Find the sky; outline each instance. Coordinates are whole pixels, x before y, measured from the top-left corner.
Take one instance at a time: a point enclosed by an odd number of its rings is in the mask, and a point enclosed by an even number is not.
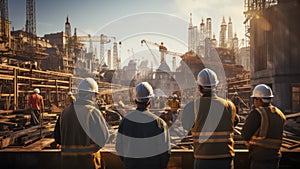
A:
[[[188,26],[190,18],[190,13],[192,13],[193,24],[199,26],[201,19],[212,18],[213,33],[215,34],[218,40],[222,18],[225,17],[226,23],[231,16],[233,24],[233,31],[237,33],[239,39],[244,38],[245,29],[243,24],[244,18],[243,11],[244,9],[243,0],[150,0],[81,0],[36,0],[36,28],[38,36],[42,36],[46,34],[64,31],[64,24],[68,15],[73,34],[76,26],[78,35],[88,35],[86,34],[97,35],[104,34],[115,38],[122,43],[122,51],[123,55],[129,51],[133,51],[137,54],[141,49],[140,40],[145,39],[149,41],[158,43],[163,42],[170,50],[183,53],[187,51],[187,44]],[[9,14],[9,19],[14,30],[24,29],[26,16],[26,0],[8,0]]]

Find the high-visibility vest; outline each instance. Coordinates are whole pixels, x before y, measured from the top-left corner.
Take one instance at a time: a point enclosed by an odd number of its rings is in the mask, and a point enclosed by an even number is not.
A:
[[[281,147],[282,139],[280,139],[268,138],[267,136],[269,128],[269,122],[273,120],[268,118],[268,113],[275,113],[282,117],[281,118],[285,120],[285,118],[282,112],[277,108],[273,106],[271,106],[267,108],[262,107],[258,108],[255,109],[259,112],[261,118],[261,122],[260,127],[256,132],[249,142],[252,145],[263,147],[267,148],[278,149]]]
[[[232,136],[233,133],[230,131],[217,131],[213,132],[192,132],[193,138],[193,142],[198,143],[204,143],[202,142],[208,143],[225,142],[229,142],[233,141]]]
[[[224,106],[223,112],[214,112],[217,113],[222,113],[220,121],[214,123],[218,123],[217,128],[211,128],[212,131],[203,131],[201,127],[196,126],[198,125],[203,125],[202,116],[199,120],[197,116],[194,126],[191,131],[192,133],[194,145],[194,157],[197,158],[208,159],[221,158],[232,157],[234,156],[234,152],[233,148],[234,144],[233,135],[234,121],[236,114],[235,107],[231,101],[227,101],[218,97],[211,98],[204,98],[200,99],[200,102],[198,116],[207,113],[207,108],[206,108],[209,104],[211,99],[217,104]]]

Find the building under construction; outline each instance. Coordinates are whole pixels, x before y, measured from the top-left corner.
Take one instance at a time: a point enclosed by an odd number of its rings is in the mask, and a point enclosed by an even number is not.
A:
[[[159,67],[155,69],[146,66],[137,68],[138,63],[134,60],[129,61],[128,65],[122,68],[120,64],[121,60],[118,55],[118,44],[115,37],[110,35],[78,36],[76,27],[72,35],[71,24],[68,15],[65,24],[65,30],[60,32],[47,34],[42,37],[36,36],[35,15],[35,0],[26,0],[26,17],[25,30],[10,30],[10,22],[8,16],[7,0],[0,0],[1,7],[0,30],[0,152],[0,166],[4,168],[59,168],[60,150],[53,138],[54,125],[58,117],[66,105],[67,92],[71,91],[76,94],[77,85],[83,77],[94,77],[98,84],[100,92],[98,98],[101,112],[105,115],[105,119],[112,127],[112,135],[107,146],[101,149],[105,169],[124,168],[118,156],[114,153],[115,135],[117,127],[126,112],[132,110],[132,92],[135,85],[142,81],[147,81],[156,89],[162,89],[161,98],[176,94],[182,99],[180,105],[184,106],[188,100],[196,96],[195,78],[200,70],[206,67],[222,67],[226,76],[220,79],[220,86],[226,88],[226,97],[230,98],[236,91],[249,106],[239,113],[243,117],[235,132],[235,168],[249,169],[248,152],[240,135],[240,131],[248,114],[251,103],[250,98],[251,89],[257,84],[262,83],[268,84],[273,90],[276,95],[274,103],[286,113],[287,121],[282,146],[283,155],[280,164],[280,169],[291,169],[299,166],[300,138],[299,116],[300,108],[300,75],[297,67],[300,62],[298,55],[300,48],[299,23],[297,19],[300,15],[298,0],[245,0],[245,19],[246,35],[250,45],[239,49],[237,37],[233,35],[232,22],[230,17],[228,23],[228,42],[225,41],[226,23],[224,17],[221,26],[219,47],[211,30],[211,18],[206,18],[206,23],[202,20],[199,30],[192,25],[192,18],[187,31],[190,37],[188,51],[183,54],[169,51],[165,45],[142,40],[143,44],[156,46],[161,55]],[[192,137],[178,138],[172,135],[172,141],[177,144],[171,149],[172,154],[167,168],[174,169],[180,168],[184,169],[193,168],[193,162]],[[28,98],[34,88],[39,88],[45,101],[45,110],[42,114],[42,123],[38,126],[32,126],[29,121],[31,113],[27,107]],[[166,54],[181,58],[181,65],[170,68],[165,59]],[[153,112],[160,115],[167,114],[170,108],[167,106],[160,108],[153,106]],[[200,42],[192,38],[198,31],[209,36]],[[107,52],[107,63],[105,63],[104,44],[113,44],[113,49]],[[96,56],[93,43],[97,42],[100,48],[100,58]],[[214,60],[211,56],[215,51],[219,57],[219,61]],[[120,105],[118,101],[123,101],[124,105]],[[174,120],[174,125],[178,124]],[[181,132],[177,130],[171,132]],[[121,96],[130,96],[125,98]]]

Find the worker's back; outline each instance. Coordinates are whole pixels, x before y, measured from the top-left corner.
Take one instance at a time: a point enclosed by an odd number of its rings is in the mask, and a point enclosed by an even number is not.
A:
[[[28,106],[32,108],[34,110],[41,110],[42,103],[42,99],[43,99],[41,95],[36,94],[32,94],[29,98]]]
[[[192,133],[194,138],[194,158],[209,159],[230,157],[234,156],[233,143],[233,132],[235,120],[236,115],[235,108],[232,102],[228,101],[216,96],[211,97],[203,97],[200,99],[191,102],[186,105],[183,111],[182,123],[185,129],[191,128]],[[194,119],[196,119],[194,124]]]

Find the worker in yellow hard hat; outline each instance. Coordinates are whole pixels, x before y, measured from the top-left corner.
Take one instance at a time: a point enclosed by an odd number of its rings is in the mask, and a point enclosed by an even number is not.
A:
[[[242,130],[242,136],[247,143],[247,147],[249,148],[249,154],[251,161],[250,168],[253,169],[261,168],[268,169],[279,169],[280,149],[283,135],[283,131],[285,122],[285,117],[283,113],[280,109],[276,107],[271,104],[271,100],[274,96],[272,91],[270,87],[264,84],[259,84],[253,89],[251,97],[253,100],[254,107],[251,111],[247,118]]]

